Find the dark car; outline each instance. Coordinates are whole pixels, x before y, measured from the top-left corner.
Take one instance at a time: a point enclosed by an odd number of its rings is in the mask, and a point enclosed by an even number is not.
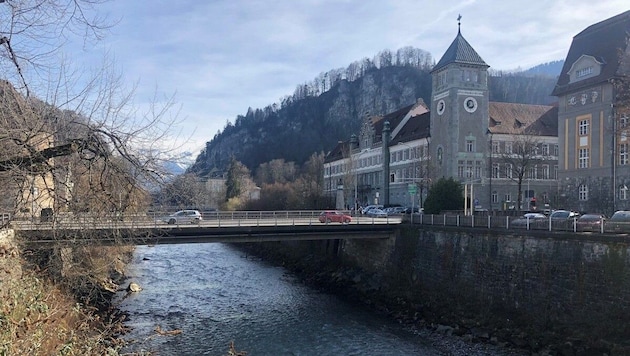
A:
[[[549,217],[551,221],[551,225],[553,230],[569,230],[573,231],[574,226],[574,222],[579,217],[579,213],[568,210],[556,210],[551,213]]]
[[[524,228],[537,229],[546,228],[548,225],[548,219],[544,214],[540,213],[527,213],[520,217],[516,218],[510,222],[510,226],[514,228]]]
[[[319,221],[322,223],[327,223],[336,222],[346,224],[351,222],[352,221],[352,217],[350,215],[343,213],[339,211],[323,211],[319,216]]]
[[[605,230],[608,232],[623,232],[627,233],[630,232],[630,211],[616,211],[611,217],[605,224]]]
[[[585,231],[596,232],[600,232],[606,218],[605,214],[595,213],[590,213],[582,215],[577,219],[576,224],[576,231],[587,232]]]

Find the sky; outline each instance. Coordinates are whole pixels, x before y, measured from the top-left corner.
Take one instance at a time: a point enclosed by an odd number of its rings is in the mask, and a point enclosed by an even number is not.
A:
[[[292,94],[298,85],[312,81],[319,73],[338,68],[345,68],[352,62],[374,57],[380,51],[388,49],[394,52],[400,48],[410,46],[428,51],[436,63],[457,35],[457,17],[461,14],[461,33],[491,68],[498,70],[526,69],[541,63],[564,59],[573,37],[588,26],[630,9],[628,0],[593,1],[589,0],[467,0],[461,1],[395,0],[177,0],[115,0],[100,7],[100,12],[117,22],[105,39],[92,48],[80,48],[74,55],[78,60],[95,61],[98,53],[106,52],[113,56],[123,71],[125,80],[137,87],[135,102],[140,106],[147,105],[157,91],[167,96],[174,95],[179,111],[181,148],[198,153],[228,121],[233,123],[237,115],[244,115],[249,107],[260,108],[280,102],[282,97]]]

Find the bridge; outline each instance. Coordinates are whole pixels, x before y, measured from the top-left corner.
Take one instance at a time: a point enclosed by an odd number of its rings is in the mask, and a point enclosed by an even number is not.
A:
[[[55,246],[66,246],[143,245],[202,243],[232,243],[301,240],[364,239],[384,239],[394,237],[402,220],[400,216],[383,218],[353,217],[352,222],[346,224],[333,222],[324,224],[318,220],[320,211],[278,211],[274,212],[221,212],[205,213],[202,220],[198,223],[167,224],[165,216],[158,214],[147,214],[121,217],[115,216],[108,217],[83,215],[79,216],[60,216],[49,222],[12,220],[11,226],[21,236],[26,248],[43,248]]]

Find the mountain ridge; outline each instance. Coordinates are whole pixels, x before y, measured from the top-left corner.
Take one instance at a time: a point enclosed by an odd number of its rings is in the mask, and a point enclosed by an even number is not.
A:
[[[260,164],[275,159],[282,159],[302,165],[313,153],[326,152],[334,147],[338,141],[348,140],[352,134],[357,134],[364,115],[383,115],[414,103],[420,98],[429,104],[431,95],[431,64],[418,61],[419,65],[410,65],[405,61],[400,65],[376,65],[384,60],[356,62],[364,67],[352,69],[362,74],[353,76],[351,80],[337,69],[319,76],[325,78],[336,76],[321,88],[315,88],[306,84],[298,87],[293,95],[285,98],[279,107],[275,104],[259,109],[249,109],[245,116],[238,115],[234,124],[228,123],[222,132],[217,133],[207,144],[187,171],[202,176],[213,177],[222,176],[232,156],[254,172]],[[494,101],[549,105],[557,100],[550,95],[557,77],[551,74],[558,63],[552,62],[533,67],[526,71],[507,73],[491,74],[489,80],[490,100]]]

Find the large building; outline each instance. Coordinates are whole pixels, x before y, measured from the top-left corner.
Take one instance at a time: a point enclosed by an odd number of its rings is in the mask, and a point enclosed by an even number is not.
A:
[[[452,177],[464,185],[469,204],[461,209],[470,212],[477,210],[518,210],[521,201],[521,209],[529,209],[530,202],[551,203],[557,194],[556,176],[558,151],[557,122],[557,107],[489,102],[488,66],[458,30],[457,36],[432,71],[432,99],[429,106],[421,101],[384,116],[366,117],[358,137],[354,136],[347,142],[341,142],[326,157],[324,178],[328,192],[337,196],[338,208],[369,204],[393,204],[422,206],[428,188],[435,179]]]
[[[616,210],[630,210],[630,195],[627,190],[630,186],[629,116],[630,93],[627,79],[630,74],[630,10],[588,27],[574,37],[556,86],[552,94],[559,98],[559,140],[560,144],[559,185],[562,203],[580,211],[602,212],[610,214]],[[616,84],[626,82],[625,90]]]
[[[547,106],[489,102],[488,66],[458,30],[457,36],[432,71],[432,97],[428,112],[422,102],[381,117],[367,117],[359,136],[339,145],[327,157],[324,176],[329,192],[334,193],[345,205],[374,203],[407,205],[411,203],[421,205],[428,186],[441,177],[453,177],[465,186],[468,199],[478,210],[523,210],[542,209],[564,208],[585,212],[600,212],[611,214],[618,209],[630,210],[630,29],[630,10],[588,27],[574,37],[552,95],[558,97],[558,106]]]

